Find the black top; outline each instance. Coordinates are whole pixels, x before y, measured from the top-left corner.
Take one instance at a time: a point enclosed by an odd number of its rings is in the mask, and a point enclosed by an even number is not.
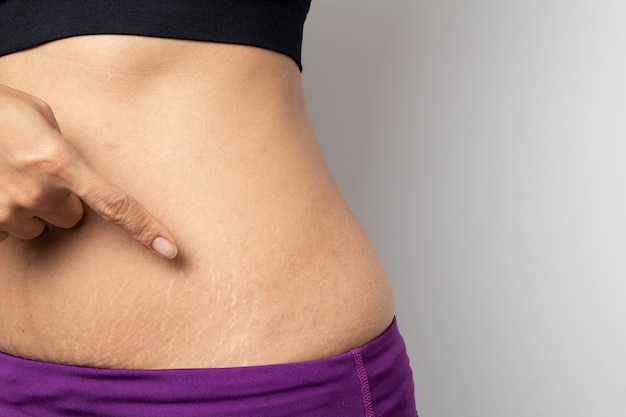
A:
[[[123,34],[206,41],[211,41],[251,45],[269,49],[285,54],[293,59],[301,70],[301,47],[304,22],[312,0],[99,0],[0,0],[0,56],[41,44],[50,41],[72,36],[92,34]]]

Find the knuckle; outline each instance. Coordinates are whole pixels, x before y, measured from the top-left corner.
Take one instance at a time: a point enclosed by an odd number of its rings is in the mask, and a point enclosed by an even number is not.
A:
[[[35,179],[27,178],[26,179],[14,180],[2,185],[0,192],[0,221],[14,216],[16,212],[22,209],[46,210],[51,204],[51,198],[50,189],[43,183]]]
[[[55,177],[62,177],[66,171],[68,165],[66,156],[60,146],[50,144],[47,146],[43,147],[37,152],[32,155],[30,163],[36,166],[39,171],[48,176]]]
[[[49,177],[63,177],[66,173],[69,167],[68,156],[62,145],[57,143],[54,139],[48,141],[35,149],[31,148],[13,156],[13,160],[17,168],[19,169],[42,174]]]
[[[145,245],[150,244],[157,233],[155,228],[153,226],[148,220],[144,218],[136,222],[136,227],[132,230],[134,230],[133,237],[139,242]]]
[[[29,187],[23,187],[18,189],[19,194],[15,198],[17,205],[20,207],[31,209],[39,208],[45,205],[46,194],[44,188],[38,185],[34,185]]]
[[[137,206],[131,197],[123,193],[115,193],[107,196],[101,201],[100,211],[105,219],[115,224],[122,225],[125,230],[137,241],[145,245],[150,244],[153,238],[157,233],[155,227],[147,216],[139,210],[136,210]]]
[[[157,233],[156,229],[148,217],[144,215],[138,215],[133,218],[130,227],[130,232],[134,239],[143,244],[147,245],[151,243]]]
[[[131,213],[132,205],[132,201],[130,197],[122,193],[114,193],[106,195],[101,201],[99,209],[104,218],[109,221],[118,224],[128,222]]]
[[[10,129],[21,126],[22,127],[31,126],[41,120],[41,116],[49,123],[56,125],[56,121],[53,110],[47,102],[37,97],[32,96],[22,92],[13,95],[13,99],[8,100],[0,103],[0,125],[5,128]]]

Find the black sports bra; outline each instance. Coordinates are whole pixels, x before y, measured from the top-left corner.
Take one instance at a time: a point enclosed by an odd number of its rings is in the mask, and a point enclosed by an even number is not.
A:
[[[91,34],[123,34],[206,41],[211,41],[251,45],[269,49],[285,54],[293,59],[302,71],[301,48],[304,23],[312,0],[92,0],[0,0],[0,56],[38,45],[50,41],[67,37]]]

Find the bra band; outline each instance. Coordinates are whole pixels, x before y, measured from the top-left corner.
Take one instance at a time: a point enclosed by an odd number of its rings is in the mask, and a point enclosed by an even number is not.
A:
[[[280,52],[292,58],[302,71],[301,50],[304,23],[312,0],[108,0],[92,1],[70,0],[0,0],[0,56],[32,47],[51,41],[68,37],[93,34],[120,34],[230,43],[255,46]]]

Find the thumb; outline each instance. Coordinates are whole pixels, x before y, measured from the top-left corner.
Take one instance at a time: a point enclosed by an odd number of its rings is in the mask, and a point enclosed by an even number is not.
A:
[[[169,259],[175,258],[178,252],[175,240],[171,232],[157,219],[137,201],[126,193],[110,185],[84,164],[80,164],[79,172],[72,176],[70,181],[66,178],[68,189],[74,193],[87,205],[107,221],[117,225],[127,232],[133,239],[162,257]]]

